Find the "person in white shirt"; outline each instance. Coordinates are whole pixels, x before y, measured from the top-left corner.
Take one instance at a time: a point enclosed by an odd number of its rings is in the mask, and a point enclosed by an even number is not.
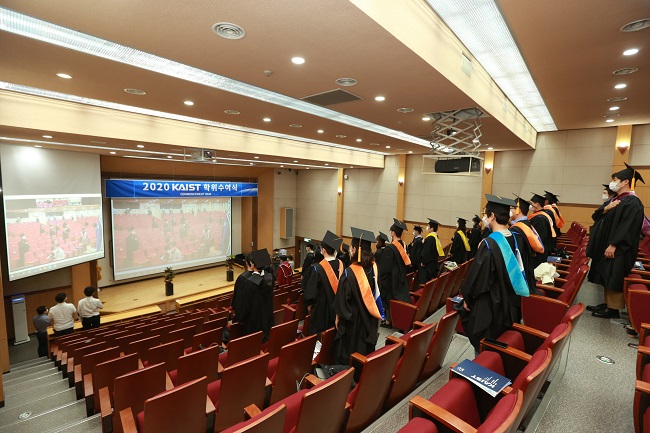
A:
[[[58,293],[55,297],[57,304],[49,309],[48,315],[52,323],[55,335],[59,336],[73,333],[74,329],[74,323],[76,312],[74,305],[66,302],[68,296],[64,293]]]
[[[84,289],[85,298],[79,301],[77,310],[83,326],[83,330],[99,327],[100,325],[100,316],[99,309],[103,308],[102,302],[98,299],[92,296],[96,290],[93,286],[89,286]]]

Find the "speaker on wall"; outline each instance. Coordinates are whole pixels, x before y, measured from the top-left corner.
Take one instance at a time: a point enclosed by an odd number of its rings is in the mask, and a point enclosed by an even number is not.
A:
[[[288,239],[294,237],[293,220],[294,212],[294,208],[284,207],[280,209],[280,238],[284,239]]]

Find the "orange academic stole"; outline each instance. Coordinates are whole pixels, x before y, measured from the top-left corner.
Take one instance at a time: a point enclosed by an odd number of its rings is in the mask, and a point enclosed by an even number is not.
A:
[[[339,263],[339,273],[338,278],[334,273],[333,269],[327,260],[323,259],[319,264],[321,265],[327,277],[331,287],[335,295],[337,293],[338,287],[339,279],[342,274],[343,270],[343,265],[340,260],[336,259]]]
[[[394,241],[390,243],[395,246],[400,254],[403,261],[406,266],[410,266],[411,264],[410,258],[408,256],[404,248],[399,241]]]
[[[381,320],[381,317],[373,295],[373,291],[369,284],[363,267],[357,263],[353,263],[348,267],[355,275],[365,307],[372,316]]]

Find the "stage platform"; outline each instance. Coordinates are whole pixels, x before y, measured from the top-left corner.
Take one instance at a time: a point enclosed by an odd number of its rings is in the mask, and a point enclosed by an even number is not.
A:
[[[203,293],[207,297],[232,291],[234,283],[226,281],[226,266],[219,266],[211,268],[177,274],[174,280],[174,296],[165,296],[165,284],[162,276],[151,279],[102,288],[99,294],[99,299],[104,303],[104,308],[100,313],[106,315],[149,306],[158,306],[164,313],[175,309],[177,299],[187,297],[199,297]],[[243,272],[242,267],[234,266],[234,280]]]

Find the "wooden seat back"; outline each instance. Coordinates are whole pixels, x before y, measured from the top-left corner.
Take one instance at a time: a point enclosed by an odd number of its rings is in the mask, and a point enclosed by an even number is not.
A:
[[[231,340],[228,345],[227,357],[225,362],[222,362],[223,366],[226,367],[254,356],[259,355],[261,346],[263,333],[261,331],[256,333],[251,334]]]
[[[153,335],[149,337],[144,338],[130,342],[128,346],[127,353],[137,353],[140,360],[144,363],[148,358],[148,349],[151,347],[157,346],[162,343],[162,339],[160,335]]]
[[[115,378],[138,369],[138,359],[137,354],[132,354],[100,363],[96,365],[93,374],[93,388],[94,408],[95,412],[101,411],[102,415],[102,427],[104,432],[113,431],[113,420],[111,408],[114,406],[114,386]],[[108,401],[101,401],[99,391],[105,388],[107,389]]]
[[[127,373],[121,376],[115,378],[113,394],[113,406],[114,410],[113,423],[113,432],[118,433],[123,431],[119,416],[120,411],[130,407],[135,415],[142,412],[144,408],[144,402],[148,399],[166,390],[166,373],[164,364],[160,363]]]
[[[184,348],[188,348],[192,347],[192,339],[196,331],[196,326],[183,326],[185,327],[177,328],[168,333],[167,342],[182,339],[183,341]]]
[[[456,326],[459,320],[459,315],[455,310],[444,315],[439,321],[435,332],[431,340],[428,348],[425,362],[420,373],[419,381],[427,379],[440,369],[443,363],[455,332]]]
[[[221,345],[222,341],[223,333],[223,328],[217,328],[215,329],[207,330],[203,332],[194,334],[192,338],[192,352],[202,349],[200,348],[206,348],[213,344]]]
[[[144,406],[144,427],[139,433],[160,433],[165,432],[202,433],[206,432],[206,414],[207,378],[202,378],[177,386],[170,390],[161,393],[145,401]]]
[[[212,320],[211,320],[204,322],[203,327],[203,332],[214,329],[220,328],[225,329],[227,325],[228,321],[227,315],[223,317],[219,318]]]
[[[198,333],[203,332],[203,325],[205,321],[203,317],[199,316],[200,317],[195,317],[181,322],[180,326],[184,328],[189,326],[194,327],[195,333]]]
[[[204,376],[208,377],[208,383],[216,381],[219,377],[218,373],[219,347],[215,346],[204,349],[191,352],[192,353],[179,357],[175,384],[181,384],[198,378]]]
[[[443,296],[445,291],[445,288],[449,281],[450,275],[450,271],[440,273],[436,280],[434,295],[432,297],[429,307],[427,311],[427,316],[433,314],[438,308],[444,300]]]
[[[103,342],[95,342],[95,343],[83,346],[75,347],[71,354],[73,358],[73,365],[76,366],[81,364],[83,357],[87,354],[99,351],[107,348],[109,343]]]
[[[292,321],[276,325],[271,328],[266,352],[268,352],[271,358],[277,357],[282,347],[296,339],[299,320],[292,320]]]
[[[130,353],[129,350],[129,344],[134,341],[136,341],[145,337],[144,333],[138,332],[130,333],[126,335],[116,337],[112,345],[117,345],[122,353],[126,354]]]
[[[279,354],[279,358],[275,376],[272,380],[273,386],[270,403],[272,404],[296,392],[296,383],[301,381],[302,378],[312,370],[312,359],[317,336],[312,335],[288,344],[282,347]]]
[[[335,363],[335,359],[333,347],[334,347],[334,341],[336,333],[336,329],[337,328],[333,327],[328,329],[321,333],[321,348],[318,354],[314,359],[314,363],[326,365],[331,365]]]
[[[148,364],[153,365],[153,364],[164,363],[167,372],[177,369],[178,358],[184,355],[184,340],[178,340],[148,348]]]
[[[285,418],[287,410],[286,405],[280,405],[274,408],[269,408],[263,412],[249,420],[236,424],[229,428],[228,428],[220,433],[282,433],[284,428]]]
[[[427,316],[427,312],[432,299],[434,293],[435,285],[437,279],[433,279],[424,284],[422,295],[416,302],[416,310],[415,315],[413,321],[421,321]]]

